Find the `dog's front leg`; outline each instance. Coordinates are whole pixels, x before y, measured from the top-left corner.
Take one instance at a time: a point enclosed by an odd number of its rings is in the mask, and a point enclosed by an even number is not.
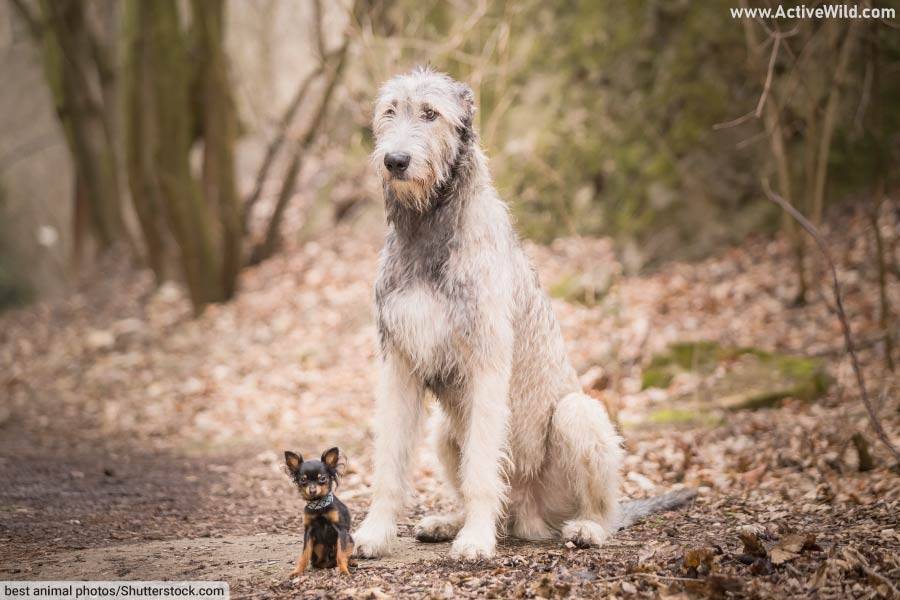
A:
[[[390,551],[397,538],[396,518],[405,500],[410,459],[421,428],[423,411],[423,389],[412,375],[411,367],[404,361],[390,353],[383,360],[379,389],[376,398],[376,413],[373,425],[375,437],[373,497],[369,512],[359,528],[353,535],[357,555],[367,557],[382,556]]]
[[[502,510],[507,488],[503,470],[503,463],[507,447],[509,372],[509,359],[505,357],[473,376],[465,435],[462,449],[461,488],[465,511],[465,522],[452,545],[451,556],[471,559],[493,556],[495,551],[497,520]]]

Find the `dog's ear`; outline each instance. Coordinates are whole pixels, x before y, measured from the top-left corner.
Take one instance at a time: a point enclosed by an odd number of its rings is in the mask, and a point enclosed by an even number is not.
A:
[[[325,464],[332,469],[336,469],[338,465],[339,455],[339,451],[338,447],[334,447],[327,450],[322,454],[321,461]]]
[[[460,103],[463,107],[467,118],[471,120],[476,111],[476,107],[474,93],[470,86],[464,83],[457,82],[457,93]]]
[[[285,451],[284,453],[286,466],[291,474],[296,473],[299,469],[303,461],[302,456],[290,451]]]

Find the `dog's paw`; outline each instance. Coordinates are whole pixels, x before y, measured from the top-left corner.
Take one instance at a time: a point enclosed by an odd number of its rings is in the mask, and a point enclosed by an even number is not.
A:
[[[463,528],[456,537],[450,551],[450,556],[454,558],[471,560],[485,558],[490,558],[494,556],[496,548],[496,537],[493,529],[487,529]]]
[[[456,536],[460,529],[461,525],[461,518],[459,515],[451,514],[449,515],[435,515],[426,517],[419,521],[414,530],[415,537],[418,541],[429,543],[446,542],[451,540]]]
[[[352,534],[354,542],[354,554],[359,557],[366,558],[375,558],[387,555],[393,548],[397,541],[396,527],[390,524],[378,523],[365,520],[357,531]]]
[[[561,532],[563,540],[570,542],[581,548],[596,547],[604,543],[609,536],[609,532],[600,524],[594,521],[588,520],[572,520],[565,523]]]

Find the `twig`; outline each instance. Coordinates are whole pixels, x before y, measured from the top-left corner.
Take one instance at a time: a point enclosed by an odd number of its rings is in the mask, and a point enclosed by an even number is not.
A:
[[[883,342],[890,333],[883,331],[856,343],[855,350],[862,350],[870,348]],[[816,358],[839,354],[847,350],[843,347],[839,348],[831,348],[807,354],[808,356]],[[834,310],[833,305],[826,300],[826,303],[830,309]]]
[[[251,252],[248,264],[255,265],[270,257],[275,251],[280,242],[280,227],[283,214],[293,194],[297,179],[305,157],[305,153],[316,139],[322,125],[334,91],[343,71],[350,42],[349,38],[345,38],[344,43],[337,54],[336,63],[330,70],[322,96],[307,129],[295,145],[274,210],[269,220],[264,239],[254,247]]]
[[[868,577],[875,580],[884,585],[890,590],[890,597],[896,598],[900,598],[900,591],[892,584],[890,580],[873,569],[861,564],[859,566]]]
[[[324,64],[327,57],[327,53],[323,29],[323,9],[321,0],[314,0],[313,4],[314,14],[314,29],[313,34],[316,44],[316,49],[319,56],[320,63]]]
[[[270,170],[287,137],[287,132],[306,96],[312,83],[324,71],[321,65],[303,80],[285,112],[279,122],[277,134],[267,148],[266,153],[258,171],[253,190],[244,203],[242,220],[245,233],[248,228],[248,223],[254,207],[259,200]]]
[[[874,461],[869,450],[869,445],[867,439],[859,432],[855,432],[851,439],[851,440],[857,452],[858,458],[858,471],[863,472],[872,470],[875,466]]]
[[[899,463],[900,461],[900,452],[893,446],[884,429],[868,394],[862,370],[858,359],[850,325],[844,310],[841,290],[836,268],[823,238],[815,226],[786,200],[771,190],[768,180],[764,178],[762,182],[763,189],[769,199],[777,204],[782,208],[803,227],[815,241],[825,259],[832,276],[832,290],[835,300],[835,309],[841,325],[847,352],[849,354],[860,392],[872,426],[880,440]]]
[[[17,11],[28,27],[31,34],[36,42],[39,42],[43,31],[43,25],[39,18],[33,14],[26,4],[24,0],[9,0],[14,9]]]
[[[773,42],[773,48],[771,53],[763,89],[754,113],[756,118],[760,118],[767,98],[770,90],[773,78],[775,66],[781,42],[781,35],[775,35]]]

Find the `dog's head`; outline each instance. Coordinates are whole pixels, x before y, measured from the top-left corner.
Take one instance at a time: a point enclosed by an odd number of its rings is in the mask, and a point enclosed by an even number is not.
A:
[[[297,486],[302,497],[307,501],[317,500],[328,495],[339,480],[339,449],[335,447],[324,452],[319,460],[312,460],[304,461],[301,455],[290,451],[285,451],[284,455],[288,474]]]
[[[453,169],[461,154],[474,139],[473,120],[475,109],[474,96],[470,88],[446,75],[427,68],[416,68],[412,72],[392,78],[382,87],[374,108],[373,125],[375,144],[372,160],[384,183],[385,191],[409,208],[421,212],[428,209],[433,192],[453,177]]]

